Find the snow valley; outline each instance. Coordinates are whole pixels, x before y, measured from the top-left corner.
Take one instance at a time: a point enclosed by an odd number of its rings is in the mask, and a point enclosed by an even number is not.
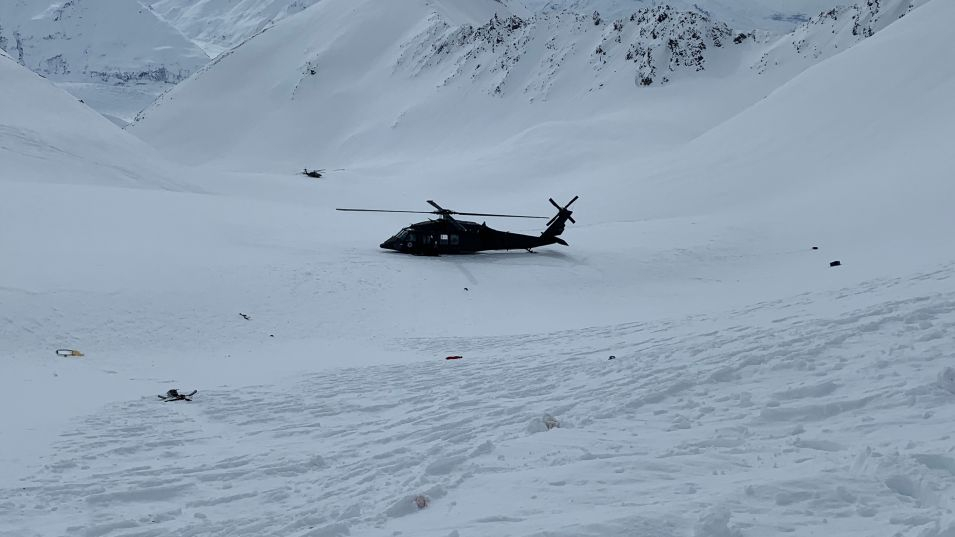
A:
[[[88,0],[37,9],[29,2],[5,3],[0,15],[18,21],[0,57],[0,354],[10,402],[0,414],[0,535],[580,536],[951,535],[955,456],[948,425],[955,414],[955,250],[951,245],[955,124],[955,66],[950,38],[955,5],[945,0],[877,2],[845,7],[808,2],[776,10],[716,2],[693,5],[633,2],[534,4],[471,0],[268,2],[195,4],[164,0],[133,8],[139,29],[122,54],[86,55],[96,44],[85,30],[104,6]],[[562,236],[570,245],[462,256],[418,257],[380,250],[379,243],[414,220],[416,215],[339,213],[336,206],[427,211],[426,199],[466,212],[553,215],[548,200],[576,197],[574,219]],[[182,80],[151,81],[149,103],[127,130],[108,93],[96,87],[95,112],[71,93],[77,72],[139,72],[142,50],[162,51],[161,65],[181,65]],[[495,222],[491,226],[537,235],[546,220]],[[70,68],[43,62],[55,51]],[[301,175],[302,168],[323,168],[320,179]],[[79,349],[83,356],[58,356],[56,349]],[[0,17],[0,37],[15,26]]]

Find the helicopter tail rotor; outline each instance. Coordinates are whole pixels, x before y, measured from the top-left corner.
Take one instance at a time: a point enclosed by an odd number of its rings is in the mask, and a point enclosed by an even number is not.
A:
[[[559,244],[567,244],[557,237],[562,234],[565,228],[566,221],[576,223],[572,216],[573,211],[569,209],[570,205],[574,203],[580,196],[576,196],[562,207],[551,198],[549,198],[550,203],[556,207],[559,212],[548,222],[548,226],[541,236],[547,238],[554,238]]]

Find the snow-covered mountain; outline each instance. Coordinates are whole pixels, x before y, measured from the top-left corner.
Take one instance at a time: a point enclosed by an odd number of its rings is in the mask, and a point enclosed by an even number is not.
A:
[[[167,154],[191,162],[226,160],[242,166],[267,154],[297,168],[315,162],[344,167],[350,159],[385,158],[391,151],[407,156],[411,144],[427,154],[435,144],[473,146],[483,139],[505,139],[525,132],[544,118],[571,115],[686,113],[671,108],[676,95],[699,115],[700,125],[681,135],[692,137],[745,108],[811,64],[804,57],[806,49],[845,50],[903,13],[896,5],[851,9],[875,15],[858,16],[860,31],[832,36],[815,19],[790,36],[778,41],[765,32],[737,30],[697,9],[682,11],[669,6],[645,7],[619,18],[555,10],[522,16],[491,0],[473,3],[464,11],[453,2],[410,1],[384,8],[374,3],[327,0],[277,24],[209,65],[198,75],[167,94],[138,116],[132,130]],[[191,132],[202,132],[209,142],[200,149],[186,141]],[[640,89],[681,82],[679,90],[655,93]],[[448,136],[446,130],[466,126],[467,132]],[[442,118],[442,129],[433,129],[433,117]],[[647,122],[639,128],[654,129],[655,123]],[[234,96],[224,101],[219,97],[228,91]],[[798,38],[800,47],[784,46]]]
[[[0,3],[0,49],[4,49],[22,65],[54,81],[105,114],[128,121],[139,110],[151,102],[160,92],[184,79],[208,62],[208,56],[180,33],[135,2],[119,2],[112,0],[72,0],[54,3],[44,0],[8,0]]]
[[[154,0],[141,3],[202,48],[210,57],[214,57],[230,49],[279,20],[288,16],[300,12],[320,0]]]
[[[468,3],[415,1],[381,7],[378,3],[326,1],[287,19],[210,64],[193,78],[162,97],[139,117],[133,132],[178,158],[197,161],[266,153],[304,165],[304,157],[343,163],[355,150],[369,155],[411,144],[424,147],[450,139],[439,131],[421,129],[441,116],[443,125],[468,124],[472,132],[449,141],[486,137],[501,139],[539,122],[540,117],[568,105],[582,114],[625,106],[640,85],[659,85],[690,76],[724,77],[741,66],[757,45],[752,35],[737,32],[696,12],[679,12],[667,7],[649,8],[615,20],[564,12],[550,13],[524,18],[492,0]],[[209,141],[201,150],[187,143],[185,132],[204,132]],[[534,101],[555,101],[543,107],[526,107]],[[492,115],[472,113],[485,105]],[[253,63],[258,71],[255,77],[248,76]],[[222,101],[221,93],[230,92],[233,97]],[[511,116],[501,123],[499,115]]]

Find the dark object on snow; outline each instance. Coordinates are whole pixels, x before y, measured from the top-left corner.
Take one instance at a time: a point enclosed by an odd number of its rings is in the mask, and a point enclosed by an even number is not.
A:
[[[426,201],[437,210],[430,211],[379,210],[375,209],[336,209],[342,211],[436,214],[439,218],[413,224],[405,228],[381,244],[381,248],[418,255],[467,254],[488,250],[519,250],[524,249],[530,252],[532,248],[554,244],[568,245],[560,236],[564,231],[566,221],[576,223],[568,207],[578,199],[577,195],[562,208],[551,198],[550,202],[559,212],[550,219],[545,230],[538,236],[527,235],[496,230],[488,227],[485,223],[480,224],[473,222],[454,219],[452,215],[459,215],[546,219],[547,217],[501,214],[459,212],[442,208],[432,200]]]
[[[78,350],[68,349],[57,349],[56,352],[57,355],[63,357],[81,357],[85,355]]]
[[[239,315],[246,320],[251,320],[251,317],[248,315],[240,312]]]
[[[324,169],[316,169],[310,170],[304,167],[302,174],[314,178],[322,178],[324,171]]]
[[[193,392],[186,394],[179,393],[177,389],[169,389],[165,395],[158,395],[159,398],[163,400],[163,402],[176,401],[183,400],[188,401],[192,401],[191,397],[197,393],[197,390],[193,390]]]
[[[810,249],[814,250],[818,250],[819,248],[818,246],[814,246]]]
[[[453,356],[448,356],[447,355],[446,360],[459,360],[463,358],[463,356],[457,355],[451,355]]]
[[[616,359],[615,355],[610,355],[608,359],[608,360],[612,360]]]
[[[841,266],[841,261],[837,260],[830,262],[829,265],[830,267],[834,267]]]

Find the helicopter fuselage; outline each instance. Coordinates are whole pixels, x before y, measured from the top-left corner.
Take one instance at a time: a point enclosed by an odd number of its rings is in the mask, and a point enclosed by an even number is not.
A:
[[[488,250],[512,250],[529,249],[550,244],[566,244],[560,237],[533,236],[497,230],[475,222],[457,220],[449,221],[441,219],[417,223],[405,228],[381,244],[380,248],[420,255],[465,254]]]

